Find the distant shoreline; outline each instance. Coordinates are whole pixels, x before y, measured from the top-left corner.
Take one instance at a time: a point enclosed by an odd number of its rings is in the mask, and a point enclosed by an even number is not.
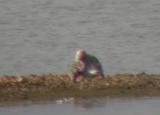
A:
[[[160,95],[160,75],[152,74],[148,75],[150,74],[140,73],[142,74],[119,74],[108,76],[110,75],[106,75],[104,79],[92,78],[80,78],[79,82],[75,83],[73,83],[68,75],[56,75],[50,74],[42,75],[14,76],[1,75],[0,78],[0,102],[14,101],[29,100],[48,100],[63,97],[82,97],[103,96],[138,96],[142,95],[147,96]]]

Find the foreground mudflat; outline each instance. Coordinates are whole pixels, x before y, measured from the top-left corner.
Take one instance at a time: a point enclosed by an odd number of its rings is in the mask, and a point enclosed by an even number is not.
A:
[[[123,95],[128,96],[151,95],[159,95],[160,93],[160,75],[150,75],[142,73],[143,74],[119,74],[111,76],[107,76],[103,79],[94,78],[92,79],[83,79],[85,78],[80,79],[77,83],[73,83],[67,75],[55,75],[51,74],[45,75],[39,75],[17,76],[1,76],[0,79],[0,101],[2,102],[6,101],[27,100],[41,100],[54,99],[62,97],[79,97],[88,96],[86,97],[93,96],[119,96]]]

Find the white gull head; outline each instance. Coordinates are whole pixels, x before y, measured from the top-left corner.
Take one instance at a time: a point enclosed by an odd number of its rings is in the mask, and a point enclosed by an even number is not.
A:
[[[84,50],[81,49],[77,51],[75,57],[75,62],[77,62],[81,60],[84,56],[86,53]]]

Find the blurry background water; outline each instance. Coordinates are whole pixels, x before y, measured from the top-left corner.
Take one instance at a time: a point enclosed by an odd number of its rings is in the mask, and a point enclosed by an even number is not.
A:
[[[110,74],[119,73],[132,73],[136,72],[159,73],[160,67],[160,0],[0,0],[0,74],[20,74],[39,73],[37,74],[46,73],[66,73],[69,71],[69,67],[72,63],[76,50],[80,48],[84,49],[97,56],[103,64],[105,72]]]

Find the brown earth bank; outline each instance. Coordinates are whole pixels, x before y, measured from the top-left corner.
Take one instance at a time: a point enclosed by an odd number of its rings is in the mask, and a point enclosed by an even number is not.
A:
[[[104,96],[148,96],[159,95],[160,93],[160,75],[157,75],[141,73],[139,74],[118,74],[110,76],[111,75],[106,75],[105,78],[101,79],[94,77],[96,78],[92,78],[80,77],[80,78],[78,82],[74,83],[72,81],[68,75],[55,75],[51,74],[41,75],[32,75],[34,74],[24,76],[16,75],[18,76],[13,76],[1,75],[0,78],[0,102],[12,101],[31,100],[47,100],[59,98],[64,97],[83,97]]]

